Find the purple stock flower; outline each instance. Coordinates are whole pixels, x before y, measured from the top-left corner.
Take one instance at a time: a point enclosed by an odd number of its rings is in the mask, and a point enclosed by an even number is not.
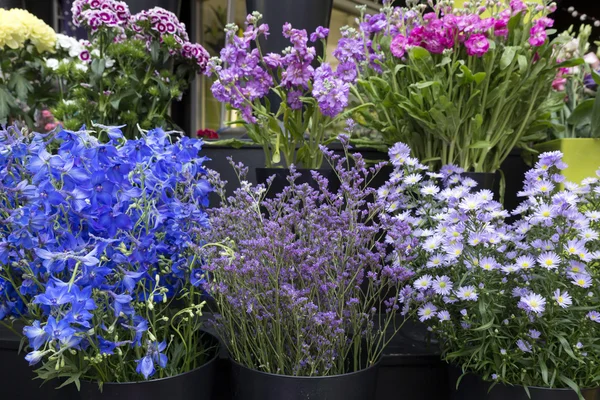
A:
[[[320,66],[315,72],[315,76],[312,93],[319,105],[321,112],[327,116],[334,117],[342,112],[348,103],[349,85],[337,76],[332,70],[330,65],[326,63]]]
[[[310,39],[313,43],[321,39],[326,39],[329,34],[329,29],[321,26],[317,27],[316,31],[310,35]]]

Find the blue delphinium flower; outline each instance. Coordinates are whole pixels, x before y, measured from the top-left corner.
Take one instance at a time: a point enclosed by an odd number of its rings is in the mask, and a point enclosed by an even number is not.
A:
[[[197,268],[191,247],[202,242],[202,236],[209,225],[205,210],[211,190],[203,165],[205,157],[200,156],[202,140],[186,138],[172,142],[170,135],[159,128],[144,132],[138,140],[124,140],[120,127],[97,126],[105,132],[109,142],[102,143],[84,128],[80,132],[62,131],[45,135],[22,132],[14,127],[0,129],[0,320],[15,317],[25,321],[24,334],[33,350],[25,358],[31,363],[53,363],[49,369],[59,371],[69,356],[88,379],[139,379],[152,377],[155,364],[162,369],[166,366],[170,340],[169,322],[161,319],[173,300],[183,297],[182,292],[192,285],[192,271]],[[113,375],[97,377],[90,361],[112,362],[103,355],[129,354],[122,362],[131,364],[129,368],[103,368]],[[139,378],[115,375],[135,369],[140,373]],[[145,352],[149,361],[137,362],[132,354]],[[166,329],[154,329],[159,321]]]

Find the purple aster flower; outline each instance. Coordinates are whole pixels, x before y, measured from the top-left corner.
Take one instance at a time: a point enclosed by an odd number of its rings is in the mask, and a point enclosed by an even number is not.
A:
[[[423,322],[432,318],[436,315],[437,307],[436,307],[431,303],[427,303],[419,308],[418,311],[419,321]]]
[[[476,301],[478,298],[478,294],[474,286],[464,286],[466,287],[461,287],[453,293],[461,300],[472,301]]]
[[[531,338],[535,340],[539,339],[541,335],[541,332],[537,330],[534,329],[530,329],[529,332],[530,339]]]
[[[516,343],[517,347],[522,351],[526,353],[531,353],[532,351],[532,345],[528,342],[521,339],[519,339]]]
[[[450,313],[446,310],[442,310],[437,312],[437,316],[441,323],[442,322],[450,321],[451,319]]]
[[[584,288],[588,288],[592,286],[592,279],[589,275],[585,274],[575,274],[571,276],[572,280],[572,283],[577,286]]]
[[[535,293],[532,293],[527,295],[520,298],[520,302],[526,306],[526,310],[539,314],[543,313],[545,309],[546,300],[540,295]]]
[[[594,322],[600,323],[600,312],[596,311],[591,311],[586,314],[586,316],[587,318]]]
[[[451,293],[453,288],[453,284],[449,277],[444,275],[445,276],[437,277],[433,280],[432,287],[436,294],[441,295],[447,296]]]

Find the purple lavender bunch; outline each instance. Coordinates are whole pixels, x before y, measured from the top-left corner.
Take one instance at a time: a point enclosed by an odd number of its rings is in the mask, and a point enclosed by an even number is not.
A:
[[[320,189],[296,182],[298,175],[292,167],[288,187],[271,199],[264,198],[269,184],[253,186],[244,180],[244,167],[237,166],[243,185],[229,198],[225,197],[224,184],[214,172],[211,179],[222,198],[221,207],[210,210],[212,245],[205,246],[202,254],[210,277],[205,288],[217,301],[219,313],[214,321],[216,329],[227,344],[233,358],[247,367],[271,373],[299,376],[328,376],[356,371],[376,363],[390,337],[389,332],[398,330],[399,290],[412,273],[387,254],[391,246],[408,252],[410,227],[407,223],[384,213],[385,203],[375,199],[375,190],[367,185],[383,164],[368,168],[360,155],[340,157],[323,148],[325,156],[337,173],[341,188],[334,193],[328,189],[328,180],[316,172],[312,173]],[[340,137],[345,149],[349,149],[347,137]],[[377,310],[383,299],[384,310]]]
[[[319,147],[326,139],[325,130],[349,112],[343,112],[347,106],[350,88],[349,83],[356,79],[356,67],[346,64],[334,71],[324,58],[318,60],[319,67],[313,67],[316,55],[315,47],[309,44],[320,40],[325,42],[329,32],[326,28],[320,27],[309,36],[306,30],[295,29],[287,22],[283,27],[283,34],[292,44],[281,53],[263,54],[258,40],[261,36],[268,37],[269,25],[260,24],[261,13],[255,12],[247,16],[245,32],[239,37],[237,25],[229,25],[226,29],[226,45],[221,51],[220,58],[211,59],[207,73],[215,78],[211,91],[216,99],[239,111],[252,140],[262,145],[265,151],[267,166],[280,163],[282,154],[286,165],[300,165],[306,168],[320,168],[323,158]],[[273,110],[265,97],[271,92],[281,100],[278,110]]]

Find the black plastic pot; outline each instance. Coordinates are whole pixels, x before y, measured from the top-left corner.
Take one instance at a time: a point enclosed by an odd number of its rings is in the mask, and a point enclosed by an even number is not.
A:
[[[454,367],[449,368],[450,374],[449,382],[453,382],[451,400],[578,400],[579,398],[576,392],[570,389],[555,389],[536,387],[528,387],[531,397],[528,396],[523,386],[514,386],[499,384],[496,385],[490,390],[492,383],[484,381],[475,375],[469,374],[463,377],[458,388],[456,388],[456,382],[460,374],[459,368]],[[586,400],[600,400],[600,388],[595,389],[587,389],[581,391]]]
[[[8,9],[17,8],[25,8],[25,1],[23,0],[0,0],[0,8]]]
[[[493,191],[495,190],[496,177],[494,173],[476,172],[466,172],[461,175],[471,178],[476,181],[478,185],[477,184],[476,190],[487,189]]]
[[[286,168],[256,168],[256,177],[257,183],[266,183],[269,177],[274,176],[267,197],[275,197],[276,194],[281,192],[286,187],[290,185],[287,179],[290,173],[290,170]],[[340,183],[335,171],[331,169],[320,169],[316,170],[306,169],[297,169],[297,173],[301,175],[295,180],[296,184],[302,184],[307,183],[313,188],[318,189],[318,184],[313,178],[312,171],[316,171],[329,180],[328,190],[335,192],[339,189]]]
[[[379,362],[370,367],[354,373],[324,377],[298,377],[272,374],[250,369],[232,361],[232,374],[233,396],[234,400],[346,400],[360,400],[375,399]]]
[[[156,7],[160,7],[172,12],[178,15],[180,0],[126,0],[132,14],[137,13],[143,10],[147,10]]]
[[[280,52],[291,44],[289,39],[284,38],[282,32],[283,25],[288,22],[296,29],[306,29],[308,35],[315,31],[317,27],[322,26],[328,28],[329,26],[333,3],[333,0],[310,0],[294,1],[272,0],[246,0],[247,11],[248,15],[254,11],[260,12],[263,16],[262,23],[268,24],[270,28],[270,34],[267,40],[262,36],[260,43],[261,49],[264,54],[271,52]],[[317,55],[323,55],[323,47],[319,40],[315,45],[317,51]]]
[[[211,399],[215,378],[215,371],[219,352],[215,349],[214,354],[207,363],[189,372],[171,377],[140,382],[122,383],[104,383],[101,392],[96,382],[81,382],[79,400],[152,400],[175,399]],[[210,338],[211,343],[218,343],[217,339],[211,335],[207,334]]]

